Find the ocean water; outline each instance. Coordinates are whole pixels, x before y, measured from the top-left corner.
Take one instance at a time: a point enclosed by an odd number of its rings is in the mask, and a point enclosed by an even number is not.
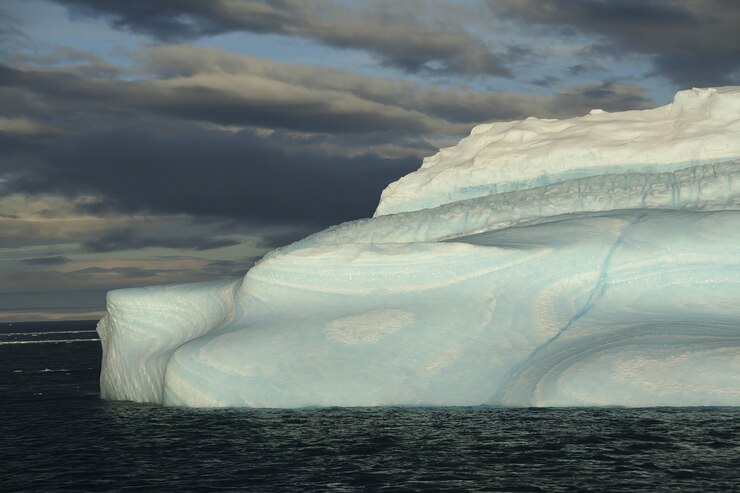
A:
[[[100,400],[98,382],[101,351],[93,322],[0,324],[0,492],[33,491],[516,491],[740,491],[740,408],[555,409],[453,408],[341,408],[290,410],[191,410]]]

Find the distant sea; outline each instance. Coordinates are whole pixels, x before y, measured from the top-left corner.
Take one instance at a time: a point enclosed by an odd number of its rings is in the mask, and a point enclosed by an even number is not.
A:
[[[0,492],[33,491],[302,491],[510,491],[515,492],[564,491],[740,491],[740,408],[662,408],[512,409],[489,407],[447,408],[340,408],[289,410],[195,410],[99,400],[99,380],[101,349],[92,321],[0,324]]]

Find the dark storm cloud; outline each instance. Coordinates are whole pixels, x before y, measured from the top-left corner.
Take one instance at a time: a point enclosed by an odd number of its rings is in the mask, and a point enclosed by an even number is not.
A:
[[[8,19],[0,10],[0,39],[7,47],[7,44],[16,44],[20,40],[24,39],[24,36],[21,30],[16,27],[9,25]]]
[[[394,140],[407,138],[403,132],[392,132],[393,123],[381,115],[411,112],[381,104],[372,104],[350,95],[349,99],[361,107],[372,107],[380,116],[370,118],[352,110],[351,104],[339,109],[348,115],[339,120],[320,110],[312,113],[305,105],[282,104],[285,109],[303,121],[309,136],[271,131],[264,135],[248,129],[237,132],[210,130],[189,122],[183,115],[220,124],[230,124],[229,118],[214,117],[211,103],[219,98],[218,88],[200,90],[202,114],[193,113],[193,99],[200,97],[197,90],[192,98],[178,99],[178,88],[140,88],[147,84],[100,78],[82,78],[71,70],[24,70],[6,67],[0,70],[0,94],[4,94],[8,112],[28,116],[29,121],[64,127],[65,132],[40,135],[28,135],[0,130],[0,175],[8,180],[3,186],[3,193],[58,194],[73,197],[87,195],[102,196],[101,202],[84,206],[88,212],[168,212],[247,219],[252,221],[325,225],[372,214],[383,186],[418,167],[418,156],[390,159],[373,153],[345,152],[349,146],[378,147],[387,156]],[[97,251],[154,245],[150,238],[117,238],[90,243],[86,247]],[[280,114],[281,102],[262,95],[263,111]],[[243,120],[265,124],[242,105]],[[216,244],[165,244],[160,246],[207,248]],[[426,118],[418,112],[411,121],[412,126],[424,127]],[[350,145],[344,145],[341,134],[353,129]],[[316,134],[327,129],[337,130],[338,134]],[[314,99],[331,98],[331,94],[320,93]],[[167,101],[170,111],[162,111],[162,100]],[[153,113],[170,118],[147,117]],[[376,142],[371,135],[381,135]],[[358,130],[377,130],[363,133]]]
[[[243,277],[246,273],[261,257],[250,257],[239,261],[217,260],[209,262],[206,266],[203,267],[203,271],[221,277],[225,276],[236,277]]]
[[[559,0],[544,3],[536,0],[490,0],[489,4],[495,13],[524,21],[559,27],[566,36],[578,31],[605,36],[610,43],[600,49],[616,53],[633,52],[652,56],[657,72],[684,86],[713,86],[739,83],[740,75],[740,3],[734,0]]]
[[[551,88],[557,86],[561,82],[560,78],[553,76],[547,75],[539,79],[531,80],[530,83],[537,86]]]
[[[96,267],[89,267],[91,268],[80,269],[72,272],[71,274],[76,275],[104,274],[112,274],[124,278],[136,278],[134,279],[147,278],[157,276],[157,270],[144,269],[137,267],[117,267],[108,269]]]
[[[95,214],[142,212],[185,214],[315,227],[371,215],[384,186],[418,167],[422,155],[435,152],[424,137],[463,135],[477,122],[528,117],[565,117],[583,114],[596,107],[611,111],[648,107],[642,88],[607,81],[562,88],[551,97],[427,87],[416,83],[363,76],[337,70],[288,65],[220,51],[181,46],[167,46],[146,50],[137,57],[147,79],[123,80],[110,76],[81,75],[77,67],[40,69],[0,66],[0,101],[6,114],[21,115],[24,119],[0,120],[0,176],[4,176],[3,193],[56,194],[69,197],[98,196],[99,202],[85,202],[84,211]],[[155,240],[136,235],[87,245],[92,250],[144,247]],[[273,246],[283,240],[267,240]]]
[[[596,72],[602,72],[605,70],[597,64],[590,64],[580,63],[578,64],[572,65],[567,68],[566,71],[569,75],[576,76],[582,76],[585,74]]]
[[[262,246],[271,249],[290,244],[315,232],[315,230],[307,228],[292,228],[292,229],[279,232],[262,234],[258,246]]]
[[[0,41],[2,44],[0,47],[0,54],[11,48],[16,48],[24,44],[28,43],[29,39],[25,34],[18,26],[20,22],[18,18],[13,15],[0,4]]]
[[[96,207],[97,212],[110,211],[173,213],[234,217],[259,221],[295,222],[324,225],[370,215],[384,185],[419,166],[417,159],[382,159],[375,156],[342,157],[284,149],[249,132],[233,134],[185,127],[175,134],[161,132],[156,128],[120,129],[77,137],[67,136],[38,150],[35,158],[40,164],[30,171],[21,166],[14,170],[14,178],[5,186],[11,192],[33,193],[90,194],[105,197]],[[103,243],[89,248],[110,248],[114,243]],[[126,238],[114,238],[125,245]]]
[[[61,265],[69,262],[68,258],[64,256],[51,256],[47,257],[43,257],[23,259],[23,262],[28,265],[45,266]]]
[[[229,238],[187,237],[179,238],[163,238],[140,236],[135,235],[131,229],[122,229],[107,232],[100,237],[83,243],[83,247],[87,252],[96,253],[156,247],[179,249],[191,249],[202,251],[221,248],[240,244],[240,242]]]
[[[262,34],[277,34],[305,38],[333,47],[363,50],[376,56],[382,63],[411,72],[470,74],[510,75],[501,58],[507,56],[494,53],[479,37],[453,22],[454,16],[449,15],[455,7],[439,2],[382,2],[364,3],[358,8],[326,0],[169,0],[55,0],[68,8],[72,16],[94,16],[106,18],[113,27],[143,33],[164,41],[177,41],[230,32],[245,31]],[[441,13],[435,21],[429,13],[434,11]],[[441,23],[438,18],[448,18],[447,22]]]
[[[84,108],[95,109],[98,118],[108,118],[116,112],[130,119],[148,114],[228,125],[269,127],[312,133],[384,136],[387,141],[399,142],[412,135],[463,135],[476,123],[494,120],[509,120],[530,116],[563,118],[585,113],[592,107],[587,99],[581,103],[558,94],[544,96],[439,88],[410,82],[363,76],[339,70],[284,64],[216,50],[179,46],[168,46],[146,50],[136,56],[142,67],[151,78],[131,81],[77,74],[74,68],[65,70],[21,69],[0,65],[0,85],[13,94],[1,100],[11,109],[23,100],[21,110],[34,110],[44,118],[48,113],[49,104],[39,104],[39,98],[52,99],[60,114],[78,114]],[[641,90],[632,86],[609,83],[611,93],[637,93]],[[635,109],[648,105],[644,96],[641,105],[616,107],[611,109]],[[63,126],[68,129],[72,126],[67,120]],[[597,106],[607,107],[608,101]],[[410,147],[407,139],[402,145]]]
[[[0,65],[0,87],[27,89],[56,100],[63,107],[96,106],[106,111],[121,110],[150,112],[172,117],[198,120],[227,125],[251,125],[267,127],[279,127],[318,132],[361,132],[380,129],[419,132],[432,130],[433,126],[417,112],[362,99],[350,93],[331,93],[327,90],[284,84],[279,81],[247,76],[232,81],[216,77],[193,78],[187,86],[181,81],[138,81],[126,82],[108,78],[84,77],[72,72],[59,70],[22,70]]]

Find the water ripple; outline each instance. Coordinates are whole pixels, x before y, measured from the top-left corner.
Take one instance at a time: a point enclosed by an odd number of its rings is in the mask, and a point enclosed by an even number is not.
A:
[[[740,489],[740,408],[646,408],[513,409],[490,407],[454,408],[341,408],[286,410],[207,410],[166,408],[132,403],[100,401],[98,391],[100,347],[96,344],[22,345],[0,348],[0,434],[0,491],[23,491],[427,491],[727,491]],[[48,368],[66,371],[41,371]]]

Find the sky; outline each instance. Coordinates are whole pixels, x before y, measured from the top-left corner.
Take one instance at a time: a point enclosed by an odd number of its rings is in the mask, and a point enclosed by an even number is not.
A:
[[[422,159],[466,136],[477,123],[527,118],[566,118],[586,114],[592,107],[612,111],[649,108],[669,103],[677,89],[740,84],[740,3],[735,0],[208,0],[5,0],[0,3],[0,321],[87,319],[102,316],[107,290],[138,286],[200,281],[243,275],[265,252],[337,223],[371,216],[384,186],[419,167]]]

